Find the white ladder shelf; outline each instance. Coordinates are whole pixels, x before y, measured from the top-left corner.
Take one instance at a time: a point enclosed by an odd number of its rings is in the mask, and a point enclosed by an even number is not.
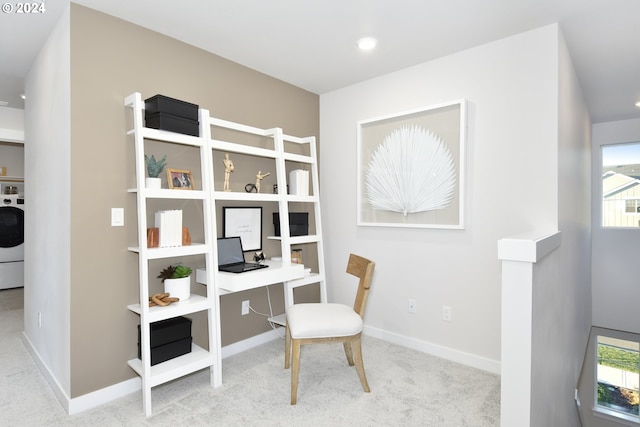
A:
[[[278,204],[280,224],[280,236],[267,238],[280,241],[283,272],[292,266],[291,251],[295,245],[316,244],[318,271],[294,280],[288,280],[291,276],[278,273],[278,279],[283,280],[285,309],[294,303],[294,288],[319,283],[321,302],[327,302],[316,145],[315,137],[295,137],[284,134],[282,128],[262,129],[211,117],[206,109],[199,109],[200,137],[147,128],[143,125],[144,102],[140,93],[134,93],[125,99],[124,105],[133,110],[133,129],[127,133],[133,136],[135,145],[136,187],[128,191],[137,196],[138,246],[127,248],[139,257],[139,303],[129,305],[128,309],[140,316],[141,334],[141,358],[128,361],[129,366],[142,378],[143,408],[147,416],[152,415],[151,388],[201,369],[209,368],[211,385],[215,387],[222,384],[219,295],[229,291],[219,288],[221,280],[218,272],[216,239],[218,235],[215,204],[226,201],[237,201],[261,203],[274,202]],[[174,248],[147,248],[147,202],[152,199],[183,200],[201,200],[205,241]],[[149,141],[190,146],[199,148],[202,188],[194,190],[145,189],[145,175],[144,146]],[[164,307],[149,307],[149,260],[195,255],[204,256],[207,268],[198,270],[197,275],[204,274],[198,281],[206,284],[206,296],[193,295],[187,300]],[[199,312],[207,312],[208,350],[194,344],[191,353],[151,366],[150,326],[153,322]],[[234,153],[271,159],[275,162],[278,194],[222,191],[222,182],[216,190],[214,158],[217,153]],[[289,224],[289,203],[312,204],[315,234],[303,236],[291,236]],[[287,194],[287,170],[300,165],[310,170],[311,195]],[[272,139],[273,149],[212,138],[212,132],[220,129]],[[268,320],[284,326],[286,316],[282,314]],[[288,143],[309,154],[294,153],[286,149]]]
[[[149,260],[183,256],[204,255],[207,266],[213,266],[213,248],[215,240],[215,228],[212,222],[211,180],[202,179],[202,189],[192,191],[167,189],[153,190],[145,188],[145,170],[144,147],[148,140],[197,147],[200,154],[201,164],[200,173],[202,177],[212,176],[211,160],[207,149],[210,129],[206,124],[209,116],[207,110],[199,109],[200,137],[191,136],[152,129],[144,127],[144,102],[140,93],[134,93],[125,99],[124,104],[133,110],[133,129],[127,133],[134,136],[136,175],[136,187],[128,191],[136,195],[138,230],[137,236],[138,246],[127,248],[132,252],[137,253],[139,262],[139,303],[130,305],[126,308],[140,316],[140,335],[141,357],[127,361],[129,365],[142,379],[143,409],[147,416],[152,415],[151,388],[202,369],[210,368],[211,386],[219,386],[221,382],[220,328],[219,315],[219,300],[216,287],[207,287],[206,296],[193,295],[187,300],[178,302],[165,307],[149,307]],[[202,200],[205,242],[175,248],[147,248],[147,202],[151,199],[184,200]],[[193,343],[191,352],[173,359],[151,366],[150,323],[198,312],[207,312],[208,326],[208,351]],[[213,281],[212,268],[208,268],[210,275],[209,279]]]

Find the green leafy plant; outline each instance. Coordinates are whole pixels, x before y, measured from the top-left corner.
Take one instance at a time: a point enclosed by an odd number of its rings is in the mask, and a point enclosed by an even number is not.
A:
[[[163,283],[167,279],[176,279],[188,277],[192,274],[192,268],[181,265],[170,265],[163,269],[157,277],[162,279]]]
[[[165,167],[166,163],[166,154],[160,161],[156,161],[154,154],[149,157],[145,154],[145,159],[147,170],[149,177],[153,178],[157,178],[163,171]]]

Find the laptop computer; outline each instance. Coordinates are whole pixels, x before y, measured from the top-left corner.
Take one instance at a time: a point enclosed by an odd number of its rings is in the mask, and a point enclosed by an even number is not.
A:
[[[234,237],[218,238],[217,241],[218,267],[219,271],[235,273],[240,273],[268,267],[267,265],[256,263],[249,263],[245,262],[241,240],[239,236]]]

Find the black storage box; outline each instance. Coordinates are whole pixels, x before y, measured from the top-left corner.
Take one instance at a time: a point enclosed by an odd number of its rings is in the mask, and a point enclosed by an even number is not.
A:
[[[199,106],[195,104],[190,103],[161,95],[157,95],[145,100],[145,114],[150,114],[163,113],[194,121],[198,121],[198,112]]]
[[[289,212],[289,220],[290,236],[299,236],[308,235],[308,212]],[[273,215],[273,222],[275,230],[275,236],[280,236],[280,226],[279,213],[275,212]]]
[[[155,365],[191,352],[192,346],[192,337],[188,337],[183,339],[155,347],[151,347],[151,366]],[[140,344],[138,344],[138,353],[140,359],[141,357],[141,351]]]
[[[178,317],[152,323],[150,327],[151,361],[151,366],[190,352],[192,339],[191,334],[191,329],[192,321],[184,317]],[[141,348],[140,343],[141,339],[140,330],[140,326],[138,326],[138,357],[141,358]]]
[[[151,128],[179,133],[194,136],[199,136],[199,125],[198,121],[188,120],[180,117],[160,112],[159,113],[149,114],[145,114],[145,121],[146,127]]]
[[[145,121],[146,127],[175,132],[195,136],[199,136],[198,105],[175,99],[161,95],[157,95],[145,100]]]

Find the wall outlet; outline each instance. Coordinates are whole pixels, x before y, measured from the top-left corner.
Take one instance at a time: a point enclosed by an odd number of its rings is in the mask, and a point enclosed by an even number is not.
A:
[[[409,299],[408,302],[408,312],[413,314],[417,313],[417,301],[414,299]]]
[[[250,308],[250,302],[249,300],[245,300],[243,301],[242,302],[242,308],[241,313],[243,316],[249,314]]]
[[[442,319],[443,321],[452,322],[452,310],[450,306],[442,306]]]

